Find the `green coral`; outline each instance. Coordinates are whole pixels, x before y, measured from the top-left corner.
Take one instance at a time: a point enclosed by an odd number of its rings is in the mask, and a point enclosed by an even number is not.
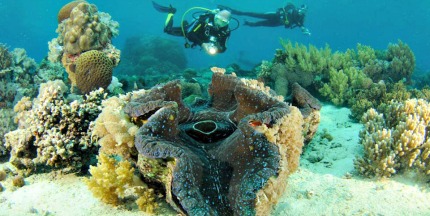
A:
[[[320,93],[324,96],[329,98],[331,102],[332,102],[336,105],[343,105],[345,102],[345,95],[347,94],[348,86],[348,76],[347,76],[342,69],[338,71],[334,69],[331,69],[329,75],[330,73],[330,78],[328,83],[325,83],[321,89],[320,88]]]
[[[416,65],[415,61],[415,57],[412,51],[408,45],[399,40],[397,44],[389,44],[387,51],[386,58],[390,63],[389,69],[387,75],[390,78],[395,82],[402,80],[405,80],[406,82],[410,82],[413,73]]]

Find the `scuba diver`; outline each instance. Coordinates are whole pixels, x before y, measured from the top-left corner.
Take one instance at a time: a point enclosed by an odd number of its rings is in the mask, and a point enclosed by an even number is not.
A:
[[[152,1],[154,7],[158,12],[168,13],[164,28],[164,32],[171,35],[184,37],[186,41],[185,46],[186,48],[199,46],[209,54],[212,55],[225,52],[227,48],[226,43],[230,35],[231,29],[229,29],[229,25],[231,18],[231,13],[227,10],[221,10],[219,9],[213,10],[197,7],[192,8],[183,14],[183,18],[191,9],[200,9],[206,11],[197,17],[194,17],[195,13],[193,15],[194,20],[190,23],[182,19],[181,27],[173,27],[173,17],[177,9],[171,6],[167,7],[160,5]]]
[[[255,27],[264,26],[269,27],[286,26],[284,27],[292,29],[296,27],[300,27],[303,34],[310,36],[311,32],[304,26],[304,21],[307,10],[307,6],[303,5],[298,9],[293,3],[288,3],[285,7],[276,9],[276,12],[259,13],[253,12],[245,12],[233,9],[222,5],[218,5],[218,8],[231,11],[232,14],[246,16],[263,19],[264,20],[253,22],[245,21],[244,25]]]

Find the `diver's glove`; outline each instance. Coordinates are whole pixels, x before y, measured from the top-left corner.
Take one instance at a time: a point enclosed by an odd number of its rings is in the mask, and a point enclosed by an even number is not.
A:
[[[304,27],[301,27],[301,29],[302,33],[308,36],[311,36],[311,32],[309,31],[310,30]]]

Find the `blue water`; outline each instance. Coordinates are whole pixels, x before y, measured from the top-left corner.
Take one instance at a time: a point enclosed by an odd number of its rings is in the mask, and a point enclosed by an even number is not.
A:
[[[271,60],[274,54],[274,50],[281,47],[279,42],[281,38],[305,44],[312,44],[318,47],[323,47],[328,43],[333,50],[343,51],[349,48],[354,49],[358,43],[371,46],[377,49],[385,49],[389,43],[396,43],[398,39],[408,44],[415,54],[417,62],[417,69],[421,71],[430,71],[430,0],[411,0],[407,1],[393,0],[336,0],[307,0],[299,1],[295,0],[295,4],[307,4],[309,8],[305,23],[312,33],[310,37],[301,34],[299,29],[292,30],[281,27],[272,28],[266,27],[254,28],[242,26],[231,34],[226,53],[216,56],[209,56],[197,49],[187,49],[186,53],[190,67],[200,68],[215,65],[222,67],[235,62],[246,68],[265,60]],[[48,1],[22,0],[17,1],[7,0],[0,0],[0,43],[6,44],[11,48],[25,48],[29,56],[39,61],[47,55],[48,49],[47,42],[56,37],[57,17],[58,10],[69,1],[63,0]],[[128,37],[146,34],[158,35],[169,38],[173,38],[181,44],[185,41],[181,38],[177,38],[163,33],[163,27],[166,15],[153,10],[150,0],[94,0],[89,2],[96,4],[100,11],[109,13],[115,21],[120,22],[120,35],[113,40],[113,44],[120,50]],[[180,23],[181,16],[189,7],[198,6],[210,8],[215,8],[217,4],[223,4],[239,9],[260,12],[272,11],[288,2],[277,0],[268,1],[256,0],[239,1],[219,0],[197,0],[193,1],[173,0],[157,0],[161,4],[171,4],[178,9],[175,19],[176,24]],[[243,22],[243,17],[238,19]]]

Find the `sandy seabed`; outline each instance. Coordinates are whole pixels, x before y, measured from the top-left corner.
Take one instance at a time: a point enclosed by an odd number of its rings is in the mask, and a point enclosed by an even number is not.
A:
[[[399,215],[430,215],[430,185],[415,177],[414,173],[408,173],[396,176],[390,179],[369,179],[356,175],[353,165],[353,159],[363,151],[359,143],[358,134],[362,127],[360,124],[351,122],[348,116],[351,112],[346,108],[340,108],[329,105],[324,105],[321,111],[321,122],[316,136],[306,148],[301,160],[300,168],[288,179],[288,186],[284,194],[272,211],[272,215],[280,216],[289,215],[381,215],[394,216]],[[64,175],[53,173],[33,175],[25,179],[26,185],[20,189],[12,186],[10,177],[1,183],[5,189],[0,194],[0,216],[21,215],[35,215],[82,216],[103,215],[110,216],[147,215],[133,207],[115,207],[105,204],[93,197],[82,180],[84,177],[77,176],[72,174]],[[174,211],[165,206],[157,215],[177,215]],[[335,138],[331,141],[323,139],[320,135],[325,131]],[[11,166],[7,163],[0,163],[0,167]]]

